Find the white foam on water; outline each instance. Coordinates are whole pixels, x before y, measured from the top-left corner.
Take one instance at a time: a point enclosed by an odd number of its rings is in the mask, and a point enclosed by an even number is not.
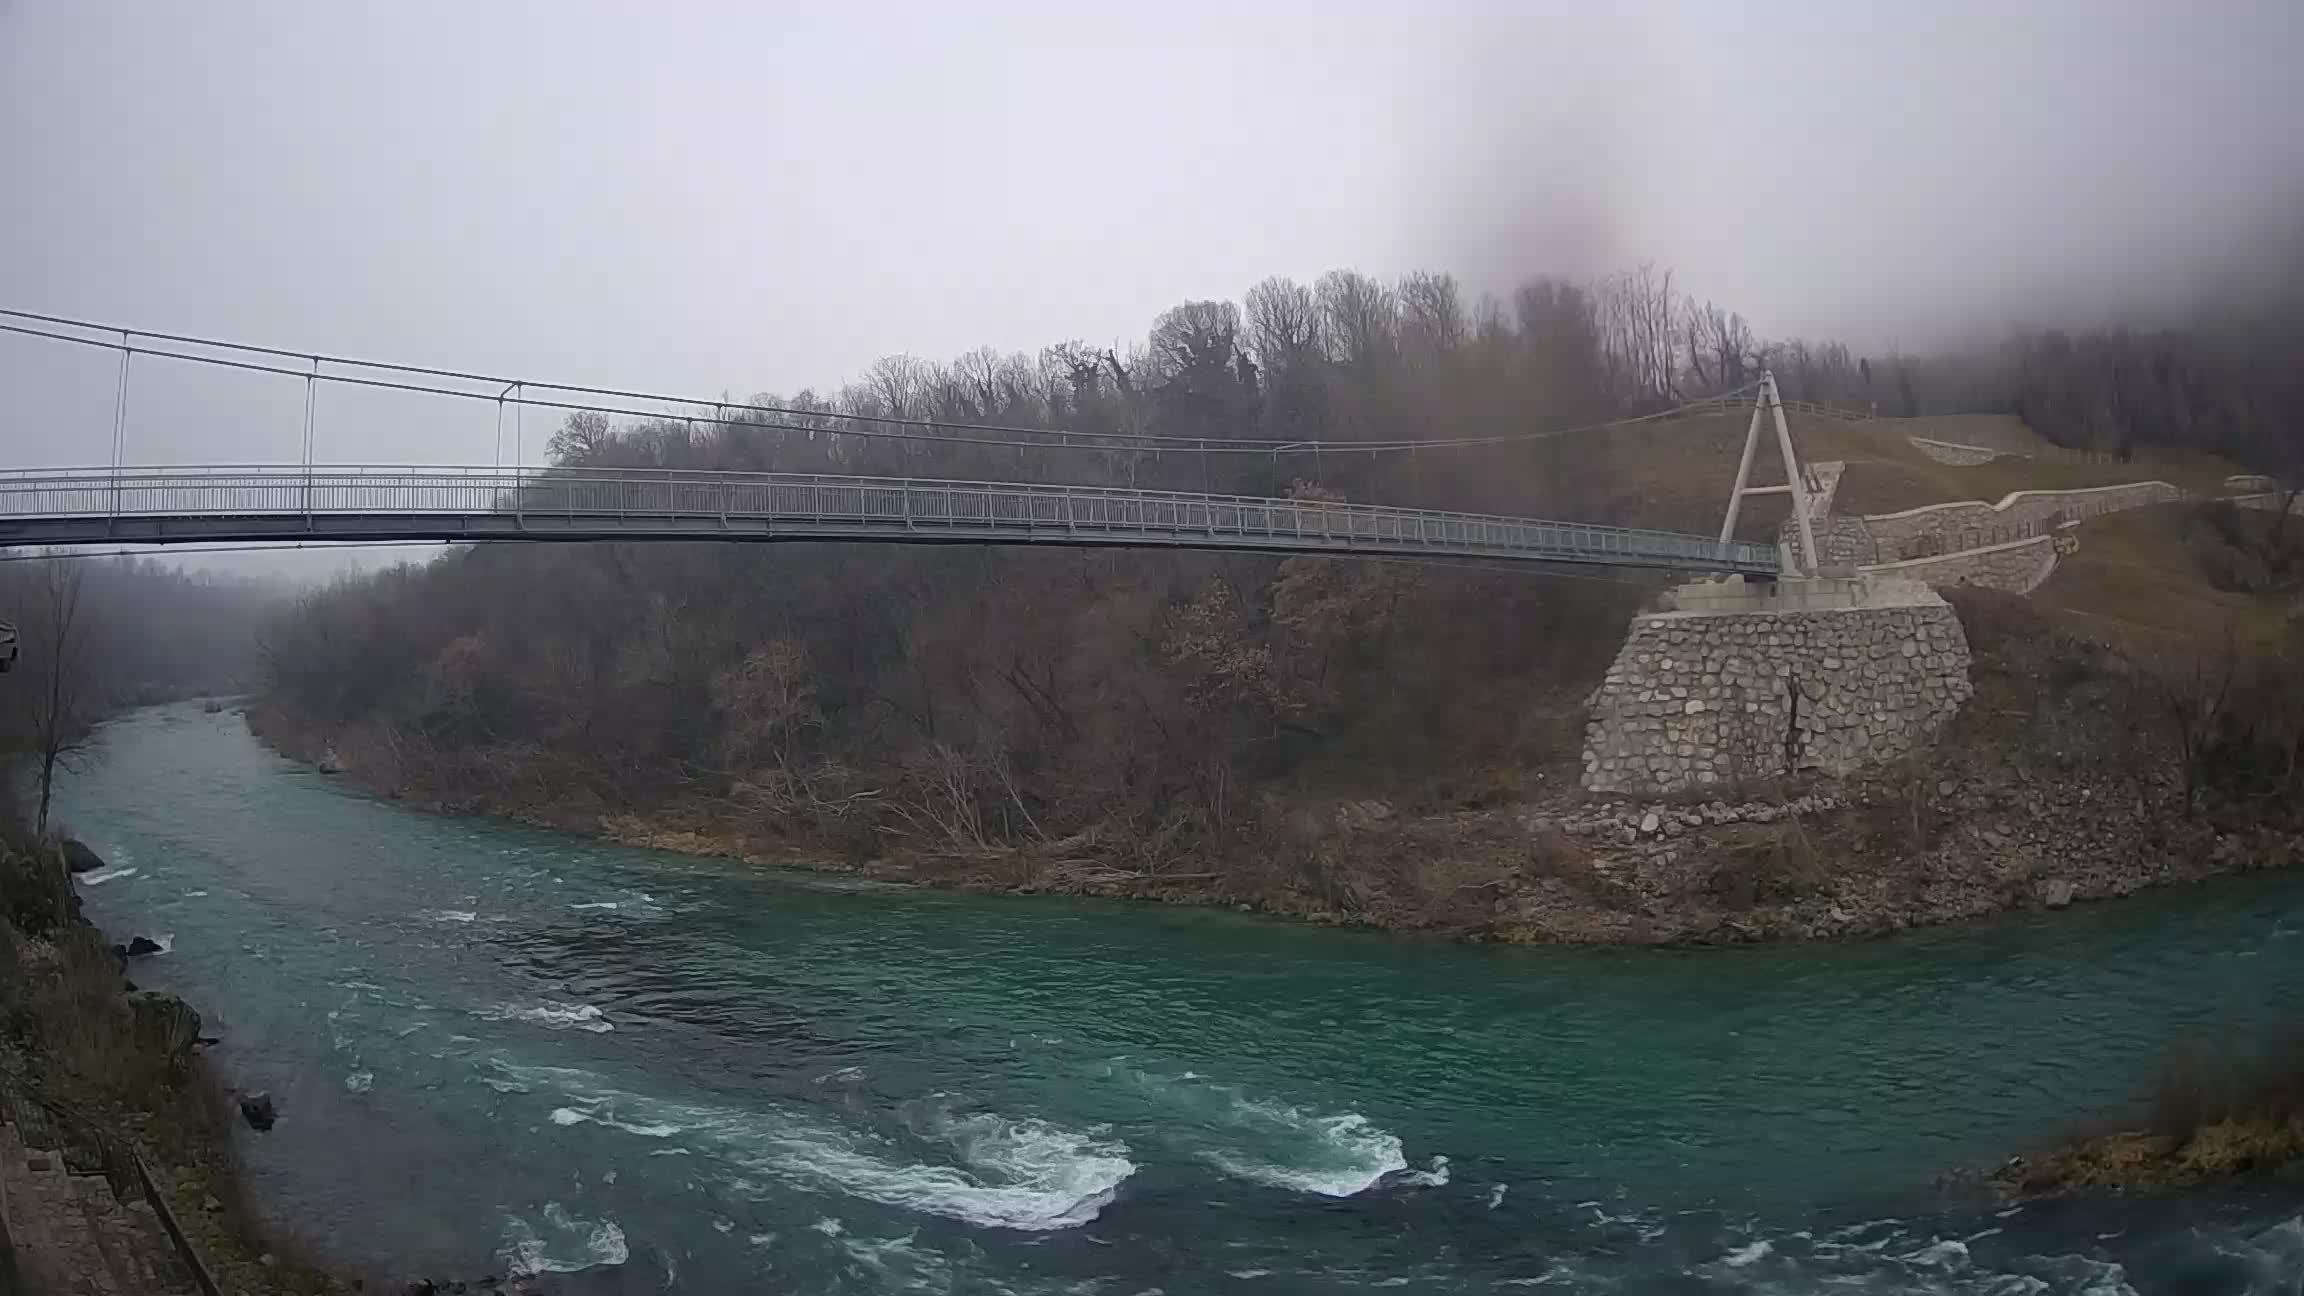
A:
[[[935,1250],[917,1247],[915,1231],[896,1236],[877,1240],[858,1237],[844,1237],[838,1242],[852,1269],[869,1273],[871,1288],[882,1291],[936,1293],[941,1296],[954,1290],[949,1260]]]
[[[840,1237],[845,1231],[845,1227],[841,1221],[835,1218],[827,1216],[821,1218],[810,1226],[811,1230],[829,1237]]]
[[[591,1004],[546,1002],[531,1005],[497,1004],[480,1011],[478,1015],[490,1021],[518,1021],[556,1030],[573,1028],[595,1033],[611,1032],[614,1028],[601,1009]]]
[[[1378,1184],[1387,1175],[1407,1169],[1402,1140],[1353,1112],[1321,1116],[1283,1103],[1240,1100],[1241,1125],[1288,1132],[1294,1144],[1284,1161],[1267,1154],[1226,1150],[1207,1153],[1204,1158],[1228,1174],[1270,1186],[1335,1198],[1351,1197]]]
[[[757,1247],[765,1248],[773,1245],[778,1239],[778,1234],[774,1232],[748,1234],[747,1239],[748,1244]]]
[[[347,1075],[344,1081],[344,1087],[348,1092],[357,1094],[369,1092],[372,1088],[374,1076],[371,1072],[363,1070],[353,1072]]]
[[[924,1133],[952,1147],[959,1165],[907,1159],[893,1148],[875,1149],[849,1132],[775,1120],[754,1145],[769,1155],[743,1158],[752,1169],[894,1207],[950,1218],[978,1226],[1034,1232],[1074,1227],[1094,1220],[1136,1168],[1122,1144],[1032,1118],[1011,1119],[988,1113],[940,1121]]]
[[[428,921],[439,923],[470,924],[477,919],[476,911],[458,910],[425,910],[418,915]]]
[[[2047,1281],[2029,1274],[2021,1275],[2031,1282],[2030,1292],[2053,1291],[2079,1296],[2137,1296],[2137,1290],[2128,1283],[2124,1268],[2120,1263],[2074,1254],[2028,1258],[2026,1266],[2046,1275]],[[2292,1265],[2282,1265],[2261,1274],[2266,1281],[2252,1283],[2243,1289],[2250,1293],[2294,1290],[2295,1272]]]
[[[574,903],[568,906],[571,910],[582,911],[618,911],[621,907],[620,902],[610,901]]]
[[[100,885],[118,879],[136,876],[140,870],[134,867],[124,867],[116,866],[91,871],[77,876],[77,881],[83,885],[91,886]]]
[[[1487,1209],[1494,1210],[1500,1207],[1508,1191],[1509,1185],[1505,1184],[1494,1184],[1491,1188],[1487,1203]]]
[[[206,898],[209,894],[208,890],[200,889],[186,891],[185,898]]]
[[[1400,1176],[1397,1182],[1403,1186],[1434,1187],[1446,1186],[1450,1181],[1449,1157],[1443,1155],[1435,1155],[1425,1170],[1409,1172]]]
[[[1893,1258],[1910,1264],[1949,1268],[1966,1267],[1970,1259],[1968,1248],[1960,1240],[1941,1240],[1914,1251],[1898,1255]]]
[[[617,1119],[611,1106],[603,1101],[591,1101],[581,1107],[573,1106],[556,1107],[548,1116],[554,1125],[569,1126],[588,1122],[640,1136],[652,1138],[666,1138],[681,1132],[680,1127],[669,1123],[635,1123]]]
[[[998,1185],[983,1192],[967,1191],[947,1196],[948,1180],[932,1186],[924,1199],[928,1209],[981,1223],[990,1222],[1016,1229],[1064,1228],[1088,1222],[1115,1198],[1119,1186],[1137,1170],[1124,1143],[1103,1137],[1104,1130],[1077,1131],[1035,1118],[1007,1118],[990,1112],[938,1120],[935,1135],[953,1146],[976,1176]]]
[[[1723,1263],[1732,1267],[1745,1267],[1756,1263],[1773,1252],[1773,1244],[1764,1238],[1728,1252],[1723,1258]]]
[[[1146,1072],[1130,1072],[1136,1083],[1164,1102],[1185,1108],[1188,1117],[1180,1124],[1215,1133],[1225,1145],[1197,1148],[1198,1158],[1235,1177],[1273,1187],[1330,1197],[1350,1197],[1377,1185],[1387,1176],[1409,1169],[1401,1139],[1353,1111],[1326,1113],[1276,1100],[1251,1097],[1238,1088],[1210,1081],[1188,1070],[1169,1080]],[[1446,1183],[1445,1157],[1409,1182]]]
[[[931,1112],[915,1125],[915,1133],[946,1155],[924,1158],[886,1138],[836,1125],[809,1114],[773,1107],[750,1109],[676,1102],[620,1091],[579,1069],[520,1066],[492,1059],[489,1066],[509,1078],[558,1090],[579,1116],[644,1137],[679,1138],[687,1146],[660,1150],[662,1155],[701,1150],[751,1174],[978,1225],[1032,1231],[1074,1227],[1094,1219],[1136,1168],[1125,1145],[1097,1130],[1079,1131],[1034,1118]]]
[[[630,1258],[623,1230],[611,1217],[589,1222],[571,1216],[558,1202],[547,1202],[542,1211],[545,1234],[518,1216],[507,1216],[499,1256],[516,1276],[532,1276],[543,1273],[573,1273],[597,1267],[621,1265]]]

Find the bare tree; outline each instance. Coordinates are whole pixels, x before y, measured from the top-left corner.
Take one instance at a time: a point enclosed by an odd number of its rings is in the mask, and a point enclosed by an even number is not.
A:
[[[52,557],[41,563],[31,593],[34,604],[24,640],[28,662],[26,701],[37,768],[38,794],[36,832],[46,834],[56,771],[77,769],[80,756],[88,750],[97,702],[86,651],[87,628],[82,619],[83,572],[77,563]]]
[[[1239,307],[1228,301],[1188,301],[1161,314],[1150,332],[1150,354],[1163,379],[1227,377],[1232,373],[1242,323]]]
[[[1699,386],[1731,391],[1745,384],[1749,362],[1756,349],[1752,331],[1742,315],[1730,312],[1708,302],[1699,307],[1691,296],[1685,306],[1689,366]]]
[[[740,662],[712,676],[710,696],[723,717],[726,750],[732,762],[767,757],[781,771],[789,771],[793,748],[800,735],[823,725],[805,646],[789,638],[777,638],[747,654]]]
[[[2181,759],[2183,810],[2188,818],[2195,811],[2209,758],[2231,716],[2230,703],[2242,671],[2242,655],[2236,626],[2227,621],[2218,647],[2195,646],[2172,652],[2147,666],[2146,682],[2158,693]]]
[[[920,358],[906,354],[884,356],[869,366],[857,388],[844,403],[849,413],[905,419],[921,417],[933,384],[934,366]]]
[[[1258,363],[1269,373],[1294,373],[1318,357],[1322,343],[1320,309],[1311,290],[1290,278],[1272,277],[1259,282],[1248,291],[1245,301],[1248,345]]]
[[[1335,362],[1358,370],[1384,363],[1396,353],[1398,338],[1398,301],[1394,293],[1372,278],[1355,271],[1339,270],[1325,273],[1315,287],[1322,314],[1323,331]]]
[[[1471,334],[1471,326],[1457,281],[1450,275],[1416,271],[1402,278],[1398,290],[1402,335],[1415,359],[1425,362],[1461,349]]]
[[[1633,406],[1666,404],[1678,398],[1679,301],[1674,292],[1672,271],[1648,263],[1601,280],[1595,293],[1604,356],[1619,394]]]
[[[552,461],[561,465],[578,466],[596,463],[615,437],[611,422],[606,414],[594,411],[577,411],[568,415],[561,427],[552,434],[547,449]]]

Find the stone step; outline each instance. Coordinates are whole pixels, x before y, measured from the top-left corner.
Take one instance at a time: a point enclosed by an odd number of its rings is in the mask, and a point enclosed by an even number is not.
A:
[[[127,1291],[140,1290],[143,1277],[136,1270],[132,1249],[120,1234],[118,1205],[111,1198],[108,1186],[91,1191],[85,1178],[74,1187],[79,1207],[79,1218],[92,1248],[102,1260],[103,1270],[99,1276],[116,1289]]]
[[[27,1154],[22,1182],[31,1239],[18,1245],[18,1263],[32,1292],[60,1291],[78,1296],[113,1296],[109,1284],[102,1281],[108,1267],[89,1230],[75,1220],[77,1196],[69,1174],[37,1150]]]
[[[139,1197],[123,1202],[102,1175],[72,1173],[59,1151],[26,1146],[21,1129],[0,1123],[0,1191],[6,1192],[20,1278],[34,1296],[191,1296],[196,1290],[152,1208]]]
[[[152,1290],[165,1296],[194,1296],[197,1290],[189,1270],[175,1249],[153,1208],[140,1198],[123,1203],[122,1211],[140,1250],[139,1261],[152,1275]]]

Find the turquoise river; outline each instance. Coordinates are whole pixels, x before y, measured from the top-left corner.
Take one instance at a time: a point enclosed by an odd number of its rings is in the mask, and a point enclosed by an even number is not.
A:
[[[2266,1184],[2141,1199],[2087,1198],[2016,1207],[1935,1186],[1945,1171],[1990,1164],[2082,1119],[2125,1111],[2173,1045],[2293,1026],[2304,1003],[2304,877],[2258,878],[1861,944],[1679,951],[1468,947],[1155,906],[952,895],[621,848],[498,822],[432,817],[360,794],[259,747],[237,716],[192,705],[141,710],[105,727],[99,760],[60,789],[61,816],[111,863],[82,882],[90,913],[117,939],[149,934],[168,947],[133,972],[203,1011],[225,1076],[278,1098],[279,1126],[243,1137],[254,1199],[274,1229],[309,1253],[375,1275],[541,1272],[572,1292],[1104,1293],[1559,1292],[2295,1292],[2304,1279],[2304,1189]]]

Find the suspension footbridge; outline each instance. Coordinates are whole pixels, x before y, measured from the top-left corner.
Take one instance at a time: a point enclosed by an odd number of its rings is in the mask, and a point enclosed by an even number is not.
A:
[[[1058,483],[613,467],[331,465],[314,462],[313,392],[329,383],[497,403],[532,406],[721,425],[1010,448],[1054,457],[1069,454],[1378,454],[1506,442],[1511,436],[1394,443],[1338,443],[1144,437],[843,415],[659,396],[324,356],[0,310],[0,332],[119,354],[112,464],[0,472],[0,545],[51,546],[338,542],[684,540],[1009,544],[1409,556],[1770,575],[1785,569],[1779,545],[1668,531],[1305,497],[1270,497]],[[137,466],[124,462],[131,362],[139,358],[282,376],[305,384],[303,463]],[[1754,432],[1772,386],[1754,407]],[[847,418],[865,426],[820,426]]]

